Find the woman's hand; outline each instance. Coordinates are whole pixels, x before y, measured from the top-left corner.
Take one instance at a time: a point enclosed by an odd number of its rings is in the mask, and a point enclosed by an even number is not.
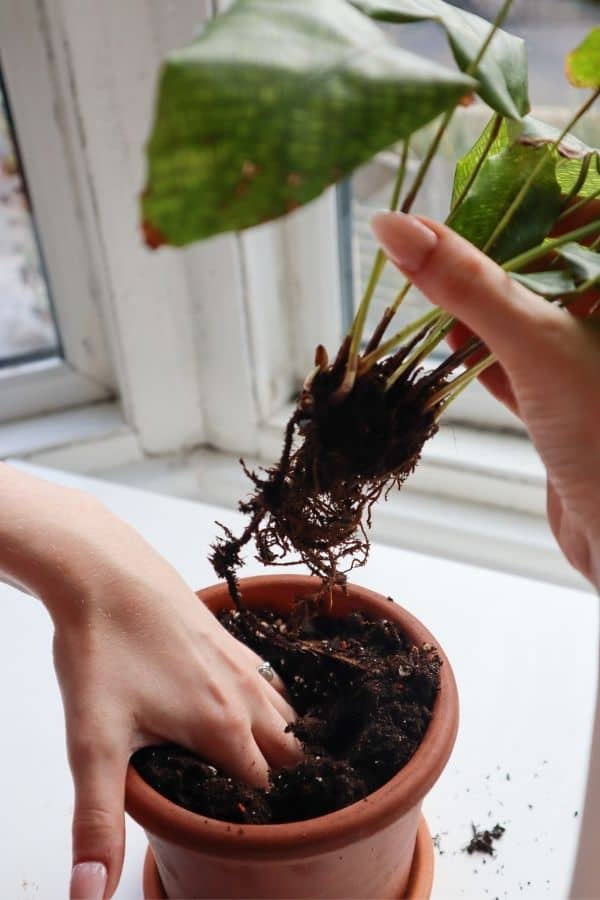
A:
[[[454,334],[454,344],[463,342],[467,329],[480,336],[500,362],[486,371],[481,380],[491,392],[521,417],[547,469],[548,514],[551,527],[566,558],[600,589],[600,320],[583,319],[553,305],[526,289],[478,250],[447,227],[429,220],[395,213],[379,213],[372,219],[373,230],[389,257],[431,301],[457,317],[464,326]]]
[[[0,481],[9,507],[13,494],[18,500],[20,521],[13,521],[0,561],[0,569],[44,600],[55,624],[54,655],[65,710],[68,750],[75,786],[72,897],[99,900],[112,895],[120,877],[124,848],[124,798],[126,771],[131,754],[144,745],[166,741],[182,744],[237,778],[256,785],[267,785],[268,768],[295,764],[301,755],[297,740],[284,730],[295,714],[280,692],[281,682],[267,683],[256,670],[262,660],[232,637],[196,597],[173,568],[135,532],[89,495],[52,485],[0,465]]]

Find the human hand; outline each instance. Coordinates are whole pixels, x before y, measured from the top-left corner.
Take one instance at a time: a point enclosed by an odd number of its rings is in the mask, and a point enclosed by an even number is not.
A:
[[[302,757],[297,740],[283,731],[296,715],[282,695],[283,687],[278,678],[268,684],[256,670],[261,661],[255,653],[235,640],[190,590],[176,571],[135,532],[90,495],[63,488],[0,465],[0,484],[8,508],[15,512],[5,531],[0,520],[0,570],[43,599],[55,623],[54,658],[64,704],[69,757],[75,785],[75,807],[73,823],[73,877],[70,897],[100,900],[111,896],[117,886],[123,862],[125,778],[130,755],[142,746],[167,741],[183,745],[242,781],[266,786],[269,769],[294,764]]]
[[[390,259],[434,303],[455,316],[461,323],[453,337],[454,345],[463,343],[467,329],[480,337],[499,360],[480,377],[488,390],[521,417],[546,467],[548,520],[563,552],[572,565],[600,589],[600,395],[597,388],[600,371],[600,321],[577,317],[539,297],[517,282],[481,252],[450,229],[428,219],[393,213],[377,213],[372,220],[373,230]]]

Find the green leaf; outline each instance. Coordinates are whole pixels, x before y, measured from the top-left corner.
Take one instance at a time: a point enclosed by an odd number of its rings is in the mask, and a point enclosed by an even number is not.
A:
[[[503,232],[488,253],[496,261],[503,262],[539,244],[551,229],[561,209],[562,203],[561,191],[555,173],[556,165],[554,153],[546,147],[534,148],[510,143],[493,156],[488,157],[482,166],[467,196],[456,212],[452,220],[452,228],[478,247],[483,247],[527,179],[543,157],[544,163],[534,182],[507,229]]]
[[[169,56],[162,70],[153,130],[147,147],[148,167],[147,184],[141,202],[146,241],[152,246],[168,243],[181,246],[217,233],[250,227],[277,217],[309,201],[378,152],[423,126],[475,87],[473,80],[395,47],[370,19],[340,0],[238,0],[226,14],[213,21],[194,44]]]
[[[569,80],[573,86],[596,89],[600,88],[600,26],[597,26],[589,33],[580,45],[566,57],[566,72]]]
[[[465,72],[474,62],[492,26],[485,19],[457,8],[443,0],[350,0],[352,4],[373,18],[391,23],[408,23],[429,20],[436,22],[446,31],[450,46],[458,66]],[[523,40],[500,29],[494,37],[475,73],[480,85],[477,93],[495,110],[511,118],[518,119],[529,111],[527,62],[526,49]]]
[[[571,275],[565,271],[550,270],[549,271],[526,274],[511,272],[511,276],[534,292],[548,298],[553,298],[574,292],[576,289],[576,284]]]
[[[556,149],[556,179],[564,196],[588,197],[600,189],[600,150],[589,146],[570,133],[565,136]],[[534,150],[554,143],[560,135],[560,130],[531,116],[526,116],[519,122],[503,122],[497,137],[489,151],[490,158],[497,155],[513,144]],[[457,162],[453,187],[452,203],[454,203],[468,181],[483,152],[493,124],[493,116],[471,149]],[[581,182],[582,173],[585,177]]]
[[[558,157],[556,173],[562,192],[569,196],[576,187],[573,196],[586,197],[600,189],[600,150],[589,146],[568,132],[557,146]],[[506,133],[525,146],[539,147],[556,142],[560,136],[560,130],[531,116],[527,116],[519,123],[507,123]],[[583,167],[585,167],[583,183],[579,183]]]
[[[562,257],[568,261],[570,267],[576,276],[580,281],[590,281],[594,283],[600,282],[600,253],[595,252],[584,246],[577,243],[567,243],[555,250]]]
[[[494,126],[494,116],[492,116],[480,136],[471,148],[456,164],[453,186],[452,199],[453,206],[467,184],[474,170],[484,153],[491,132]],[[496,155],[507,146],[509,142],[506,122],[504,121],[501,126],[498,134],[489,150],[489,157]]]

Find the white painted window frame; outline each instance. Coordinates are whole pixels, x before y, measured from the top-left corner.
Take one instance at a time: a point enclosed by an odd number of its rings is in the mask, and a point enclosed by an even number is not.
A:
[[[53,409],[106,398],[114,392],[114,380],[98,303],[98,289],[89,260],[90,255],[82,222],[82,213],[75,169],[76,161],[66,140],[65,106],[60,101],[56,76],[41,11],[28,0],[6,0],[0,6],[0,28],[3,71],[16,127],[34,217],[49,280],[54,310],[60,334],[63,356],[6,368],[0,372],[0,422],[46,412]]]

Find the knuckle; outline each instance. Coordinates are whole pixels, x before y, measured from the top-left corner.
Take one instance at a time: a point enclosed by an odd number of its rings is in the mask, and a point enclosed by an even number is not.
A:
[[[97,805],[77,809],[74,817],[72,831],[73,843],[77,853],[81,855],[91,851],[93,854],[102,849],[105,856],[117,851],[120,845],[120,830],[116,825],[116,817],[114,812],[101,806]]]
[[[259,700],[263,695],[262,686],[264,682],[256,670],[244,667],[238,675],[238,685],[245,698],[255,700]]]
[[[484,260],[481,255],[477,253],[465,255],[460,264],[460,269],[457,270],[457,274],[460,273],[460,279],[463,285],[473,286],[477,286],[477,282],[481,280],[485,273],[486,266]]]
[[[228,736],[232,735],[239,736],[249,731],[249,724],[248,720],[242,711],[237,707],[229,703],[226,703],[217,707],[211,712],[209,725],[214,734],[215,738],[220,738],[226,741]]]
[[[206,691],[217,708],[222,708],[226,707],[228,702],[227,693],[217,682],[211,682],[206,686]],[[204,702],[204,696],[200,698],[200,702]]]

